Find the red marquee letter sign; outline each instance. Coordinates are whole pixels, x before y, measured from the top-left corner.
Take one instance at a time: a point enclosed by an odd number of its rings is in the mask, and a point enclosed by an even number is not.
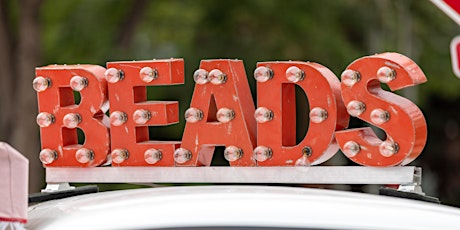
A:
[[[370,128],[363,128],[341,131],[336,133],[337,140],[342,150],[347,157],[359,164],[369,166],[383,166],[406,165],[415,159],[422,151],[427,138],[427,127],[423,114],[416,105],[407,99],[381,89],[380,83],[386,83],[392,91],[424,83],[427,79],[421,69],[410,59],[400,54],[394,53],[384,53],[358,59],[348,66],[342,74],[342,96],[347,107],[348,113],[382,129],[387,133],[386,141],[381,141]]]
[[[257,89],[258,107],[255,113],[258,128],[257,141],[258,147],[253,151],[259,166],[272,166],[301,165],[320,164],[334,155],[338,149],[334,136],[335,130],[341,130],[348,126],[349,117],[340,97],[340,81],[330,70],[323,66],[315,63],[295,62],[264,62],[259,64],[254,74],[257,81]],[[307,95],[310,108],[310,118],[308,131],[304,139],[296,146],[296,122],[295,85],[299,86]]]
[[[105,68],[95,65],[53,65],[51,66],[41,67],[36,69],[36,77],[34,80],[33,85],[38,95],[39,113],[37,117],[37,123],[40,125],[42,150],[40,154],[40,159],[46,167],[61,166],[81,167],[98,166],[106,162],[108,152],[110,148],[109,135],[109,130],[101,121],[109,119],[103,114],[107,108],[101,109],[107,102],[107,95],[106,82],[104,78],[104,74]],[[80,128],[86,136],[85,141],[83,145],[79,145],[76,128]],[[74,95],[74,91],[79,91],[81,98],[80,104],[75,104]]]
[[[226,146],[224,153],[225,157],[230,163],[231,166],[254,166],[255,164],[252,153],[253,148],[255,145],[255,135],[256,129],[253,117],[254,109],[254,105],[244,69],[243,62],[239,60],[203,60],[200,65],[200,69],[194,73],[194,79],[196,83],[190,107],[186,112],[185,117],[187,122],[184,131],[181,148],[175,151],[175,158],[177,165],[187,165],[191,166],[202,165],[210,165],[215,146]]]
[[[179,84],[183,84],[184,80],[184,64],[183,59],[168,59],[164,60],[141,61],[123,62],[111,62],[107,63],[107,70],[105,74],[108,82],[109,88],[111,133],[112,153],[112,165],[121,166],[174,166],[173,154],[175,149],[179,147],[180,142],[172,141],[156,141],[150,140],[148,126],[153,126],[174,124],[178,122],[178,101],[147,101],[147,95],[146,86]]]

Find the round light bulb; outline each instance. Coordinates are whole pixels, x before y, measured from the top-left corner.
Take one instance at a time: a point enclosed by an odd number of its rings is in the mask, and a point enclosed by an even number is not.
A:
[[[309,114],[310,120],[311,121],[314,123],[321,123],[327,119],[328,115],[327,111],[325,109],[318,107],[316,107],[312,109]]]
[[[63,118],[63,125],[68,128],[71,129],[76,128],[81,121],[81,119],[82,119],[80,115],[76,113],[67,113]]]
[[[191,160],[192,158],[192,153],[188,150],[184,148],[179,148],[174,151],[174,159],[176,163],[183,164]]]
[[[356,83],[360,81],[361,77],[360,78],[360,73],[356,71],[349,69],[348,69],[344,71],[341,76],[341,82],[347,86],[351,87],[352,86],[356,84]]]
[[[116,126],[120,126],[124,124],[127,120],[127,114],[124,112],[119,111],[115,111],[110,114],[110,121],[111,125]]]
[[[309,157],[303,156],[302,157],[296,160],[295,165],[296,166],[310,166],[311,164],[311,163],[308,158]]]
[[[375,124],[380,125],[390,120],[390,116],[389,112],[382,109],[375,109],[371,111],[370,117],[371,121]]]
[[[304,79],[305,78],[305,74],[304,71],[299,68],[295,66],[290,66],[286,71],[286,78],[291,82],[295,83],[300,81]]]
[[[208,83],[210,81],[208,76],[208,72],[206,70],[202,69],[199,69],[195,71],[193,77],[196,84],[198,84],[202,85]]]
[[[259,66],[261,67],[256,68],[254,72],[254,78],[259,82],[265,82],[273,78],[274,74],[273,70],[269,68],[264,66]]]
[[[239,159],[243,156],[243,151],[242,149],[235,146],[228,146],[224,151],[224,156],[227,161],[231,162],[235,161]]]
[[[89,162],[94,159],[94,152],[91,150],[84,148],[80,148],[82,149],[78,149],[75,154],[76,160],[80,163],[85,164]]]
[[[128,150],[124,149],[114,149],[111,153],[112,162],[119,164],[123,162],[129,158],[129,154]]]
[[[380,154],[385,157],[390,157],[397,153],[399,150],[399,146],[397,143],[387,140],[385,141],[384,141],[380,144],[379,149]]]
[[[221,71],[217,69],[214,69],[209,72],[209,79],[211,83],[217,85],[225,83],[227,80],[227,76]]]
[[[50,78],[46,78],[41,76],[37,76],[33,81],[33,88],[38,92],[42,92],[51,87],[52,83],[51,79]]]
[[[260,107],[256,109],[254,115],[255,118],[258,123],[264,123],[272,120],[274,116],[274,113],[270,110],[265,107]]]
[[[365,110],[366,109],[366,105],[362,102],[355,100],[351,100],[347,105],[347,112],[352,116],[357,117],[361,115]]]
[[[379,68],[377,72],[377,77],[380,82],[384,83],[388,83],[392,81],[396,78],[396,71],[393,69],[386,66]]]
[[[152,165],[157,163],[158,162],[162,159],[162,152],[159,150],[153,148],[149,148],[144,152],[144,156],[145,162],[149,163],[147,164],[152,164]]]
[[[88,86],[88,82],[87,78],[80,76],[75,76],[71,78],[70,83],[70,87],[75,91],[80,91],[87,87]]]
[[[57,160],[58,156],[56,151],[49,149],[45,148],[47,149],[44,149],[40,152],[39,157],[40,161],[44,164],[50,164],[56,160]]]
[[[123,79],[124,77],[124,72],[115,68],[110,68],[106,70],[104,74],[107,81],[111,83],[115,83]]]
[[[46,127],[48,127],[55,122],[55,116],[52,114],[46,112],[42,112],[38,114],[36,118],[36,121],[39,126],[43,128]]]
[[[235,112],[233,110],[226,108],[222,108],[218,110],[217,115],[217,119],[218,121],[223,123],[227,123],[234,119],[235,117]]]
[[[267,160],[271,158],[272,156],[272,151],[270,148],[263,146],[259,146],[255,148],[253,152],[254,157],[256,160],[257,161],[262,162]]]
[[[133,119],[136,124],[144,124],[151,119],[151,112],[147,110],[143,109],[137,109],[133,114]]]
[[[190,108],[186,110],[185,115],[185,119],[186,121],[191,123],[195,123],[203,119],[204,115],[202,111],[198,109],[194,108]]]
[[[158,78],[158,72],[157,70],[150,67],[144,67],[139,71],[139,75],[141,79],[141,80],[147,83],[148,83]]]
[[[359,144],[353,141],[349,141],[345,143],[342,150],[343,150],[343,152],[347,157],[352,158],[350,157],[355,157],[361,150],[361,148]]]

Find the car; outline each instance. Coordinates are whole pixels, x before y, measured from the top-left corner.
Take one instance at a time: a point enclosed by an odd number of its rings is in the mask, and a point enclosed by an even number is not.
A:
[[[260,185],[210,185],[206,186],[171,186],[113,191],[82,195],[39,203],[29,207],[26,229],[220,229],[458,229],[460,222],[460,209],[452,207],[421,201],[362,193],[312,188]]]

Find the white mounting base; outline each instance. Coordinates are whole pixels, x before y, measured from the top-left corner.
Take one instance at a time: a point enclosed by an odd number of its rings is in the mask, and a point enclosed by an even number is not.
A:
[[[344,166],[313,166],[311,167],[105,167],[83,168],[46,168],[46,182],[50,184],[54,184],[66,182],[71,183],[273,183],[296,184],[390,184],[398,185],[407,184],[419,184],[420,169],[414,166],[386,167]]]

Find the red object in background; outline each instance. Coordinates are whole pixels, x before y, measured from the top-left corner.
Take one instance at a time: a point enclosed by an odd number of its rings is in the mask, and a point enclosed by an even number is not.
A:
[[[342,96],[349,113],[382,129],[388,134],[385,141],[380,140],[370,128],[350,129],[336,132],[336,138],[342,150],[346,156],[360,165],[373,166],[385,166],[406,165],[415,159],[422,151],[427,139],[427,126],[423,115],[419,108],[409,100],[380,88],[380,83],[386,83],[392,91],[424,83],[427,79],[417,64],[407,57],[396,53],[384,53],[358,59],[348,66],[342,75]]]
[[[460,78],[460,36],[456,36],[452,41],[450,45],[451,53],[452,66],[454,74],[459,78]]]
[[[255,166],[255,162],[253,158],[252,152],[256,142],[255,138],[256,128],[255,122],[253,117],[255,109],[247,79],[243,63],[241,60],[201,60],[200,69],[195,72],[194,77],[196,83],[190,106],[185,115],[187,122],[185,127],[180,151],[175,151],[179,161],[176,165],[192,166],[203,165],[210,166],[215,146],[226,146],[225,156],[229,161],[231,166]],[[182,155],[190,153],[189,159],[184,159]]]
[[[101,165],[106,161],[110,146],[109,133],[108,124],[104,125],[103,120],[109,120],[104,114],[103,107],[107,102],[107,86],[104,77],[105,68],[95,65],[52,65],[48,66],[36,68],[36,77],[34,80],[34,87],[37,91],[39,110],[40,114],[37,117],[37,122],[40,126],[42,151],[40,154],[41,161],[48,167],[61,166],[84,167]],[[77,128],[81,129],[87,135],[83,145],[78,144]],[[75,104],[74,94],[74,90],[78,90],[81,96],[81,100],[79,104]],[[78,156],[85,158],[85,160],[77,161]],[[81,149],[85,151],[77,153]]]
[[[148,126],[161,126],[173,124],[178,122],[178,116],[179,106],[177,101],[147,101],[147,86],[151,86],[180,84],[184,84],[184,63],[183,59],[167,59],[163,60],[141,61],[111,62],[107,63],[107,70],[105,74],[108,81],[110,103],[112,166],[147,166],[151,165],[160,166],[174,166],[173,152],[180,146],[180,141],[168,141],[150,140]]]
[[[431,0],[434,4],[450,17],[458,24],[460,25],[460,1],[456,0]]]
[[[269,148],[272,152],[272,156],[259,159],[258,166],[285,166],[319,164],[327,160],[337,152],[338,148],[334,138],[334,131],[345,129],[348,125],[349,117],[343,104],[340,92],[340,81],[329,69],[316,63],[306,62],[292,62],[266,62],[258,63],[258,67],[255,72],[257,83],[258,108],[266,108],[272,112],[273,118],[269,121],[258,123],[257,145],[262,148]],[[307,95],[310,110],[309,114],[310,118],[308,131],[305,137],[300,143],[296,145],[296,112],[295,85],[299,86]],[[268,71],[272,71],[273,76],[271,78],[264,76]]]

